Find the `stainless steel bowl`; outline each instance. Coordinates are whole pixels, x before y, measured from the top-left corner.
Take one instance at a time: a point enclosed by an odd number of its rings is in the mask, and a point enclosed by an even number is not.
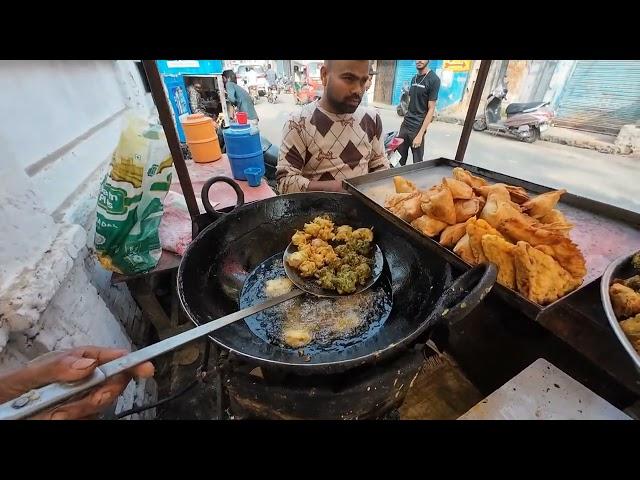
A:
[[[638,273],[633,268],[631,264],[631,259],[636,252],[632,252],[613,261],[606,269],[601,279],[601,290],[600,288],[602,302],[609,322],[619,340],[633,361],[639,372],[640,370],[640,355],[633,347],[620,326],[613,309],[609,293],[609,288],[615,278],[628,278]]]

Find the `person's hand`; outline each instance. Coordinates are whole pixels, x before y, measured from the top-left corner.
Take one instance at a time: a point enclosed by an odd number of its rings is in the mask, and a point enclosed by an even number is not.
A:
[[[14,399],[33,389],[39,388],[55,382],[74,382],[90,376],[97,366],[109,362],[127,354],[128,350],[88,346],[75,348],[68,350],[49,353],[37,358],[19,370],[0,375],[0,403]],[[73,398],[48,410],[36,414],[32,419],[83,419],[92,418],[114,402],[124,390],[132,378],[148,378],[153,376],[155,367],[149,362],[145,362],[127,371],[112,377],[88,392],[82,398]]]
[[[424,136],[426,132],[419,131],[417,135],[415,137],[412,142],[412,148],[419,148],[421,145],[423,141]]]
[[[327,181],[327,187],[328,187],[327,191],[334,192],[344,192],[344,191],[341,180],[335,180],[331,181]]]

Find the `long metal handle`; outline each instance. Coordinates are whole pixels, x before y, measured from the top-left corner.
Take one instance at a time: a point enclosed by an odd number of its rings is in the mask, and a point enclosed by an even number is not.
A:
[[[16,399],[12,400],[0,405],[0,420],[20,419],[30,417],[42,410],[57,404],[89,389],[103,382],[108,378],[170,351],[210,333],[229,324],[296,297],[304,293],[301,289],[295,289],[288,293],[259,304],[238,311],[136,351],[100,366],[93,373],[88,379],[79,382],[67,383],[55,383],[29,392]]]

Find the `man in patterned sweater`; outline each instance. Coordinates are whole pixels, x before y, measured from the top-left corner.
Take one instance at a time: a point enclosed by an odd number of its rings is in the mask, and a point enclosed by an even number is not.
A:
[[[342,191],[342,180],[389,168],[382,137],[382,121],[375,110],[359,106],[361,101],[369,75],[369,60],[327,60],[321,69],[321,77],[325,92],[320,100],[303,106],[301,110],[291,115],[284,127],[277,168],[278,189],[281,194],[310,191]]]

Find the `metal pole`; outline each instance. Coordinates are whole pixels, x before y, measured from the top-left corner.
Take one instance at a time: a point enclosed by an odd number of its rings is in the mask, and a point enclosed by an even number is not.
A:
[[[456,161],[463,162],[473,124],[481,98],[483,89],[485,85],[491,63],[491,60],[482,60],[479,68],[477,77],[465,120],[462,132],[458,146],[455,158]]]
[[[150,86],[153,99],[158,111],[160,120],[164,130],[182,190],[193,223],[200,214],[189,173],[182,152],[180,144],[174,124],[170,108],[165,92],[159,71],[155,60],[143,60],[143,64],[145,69]]]

